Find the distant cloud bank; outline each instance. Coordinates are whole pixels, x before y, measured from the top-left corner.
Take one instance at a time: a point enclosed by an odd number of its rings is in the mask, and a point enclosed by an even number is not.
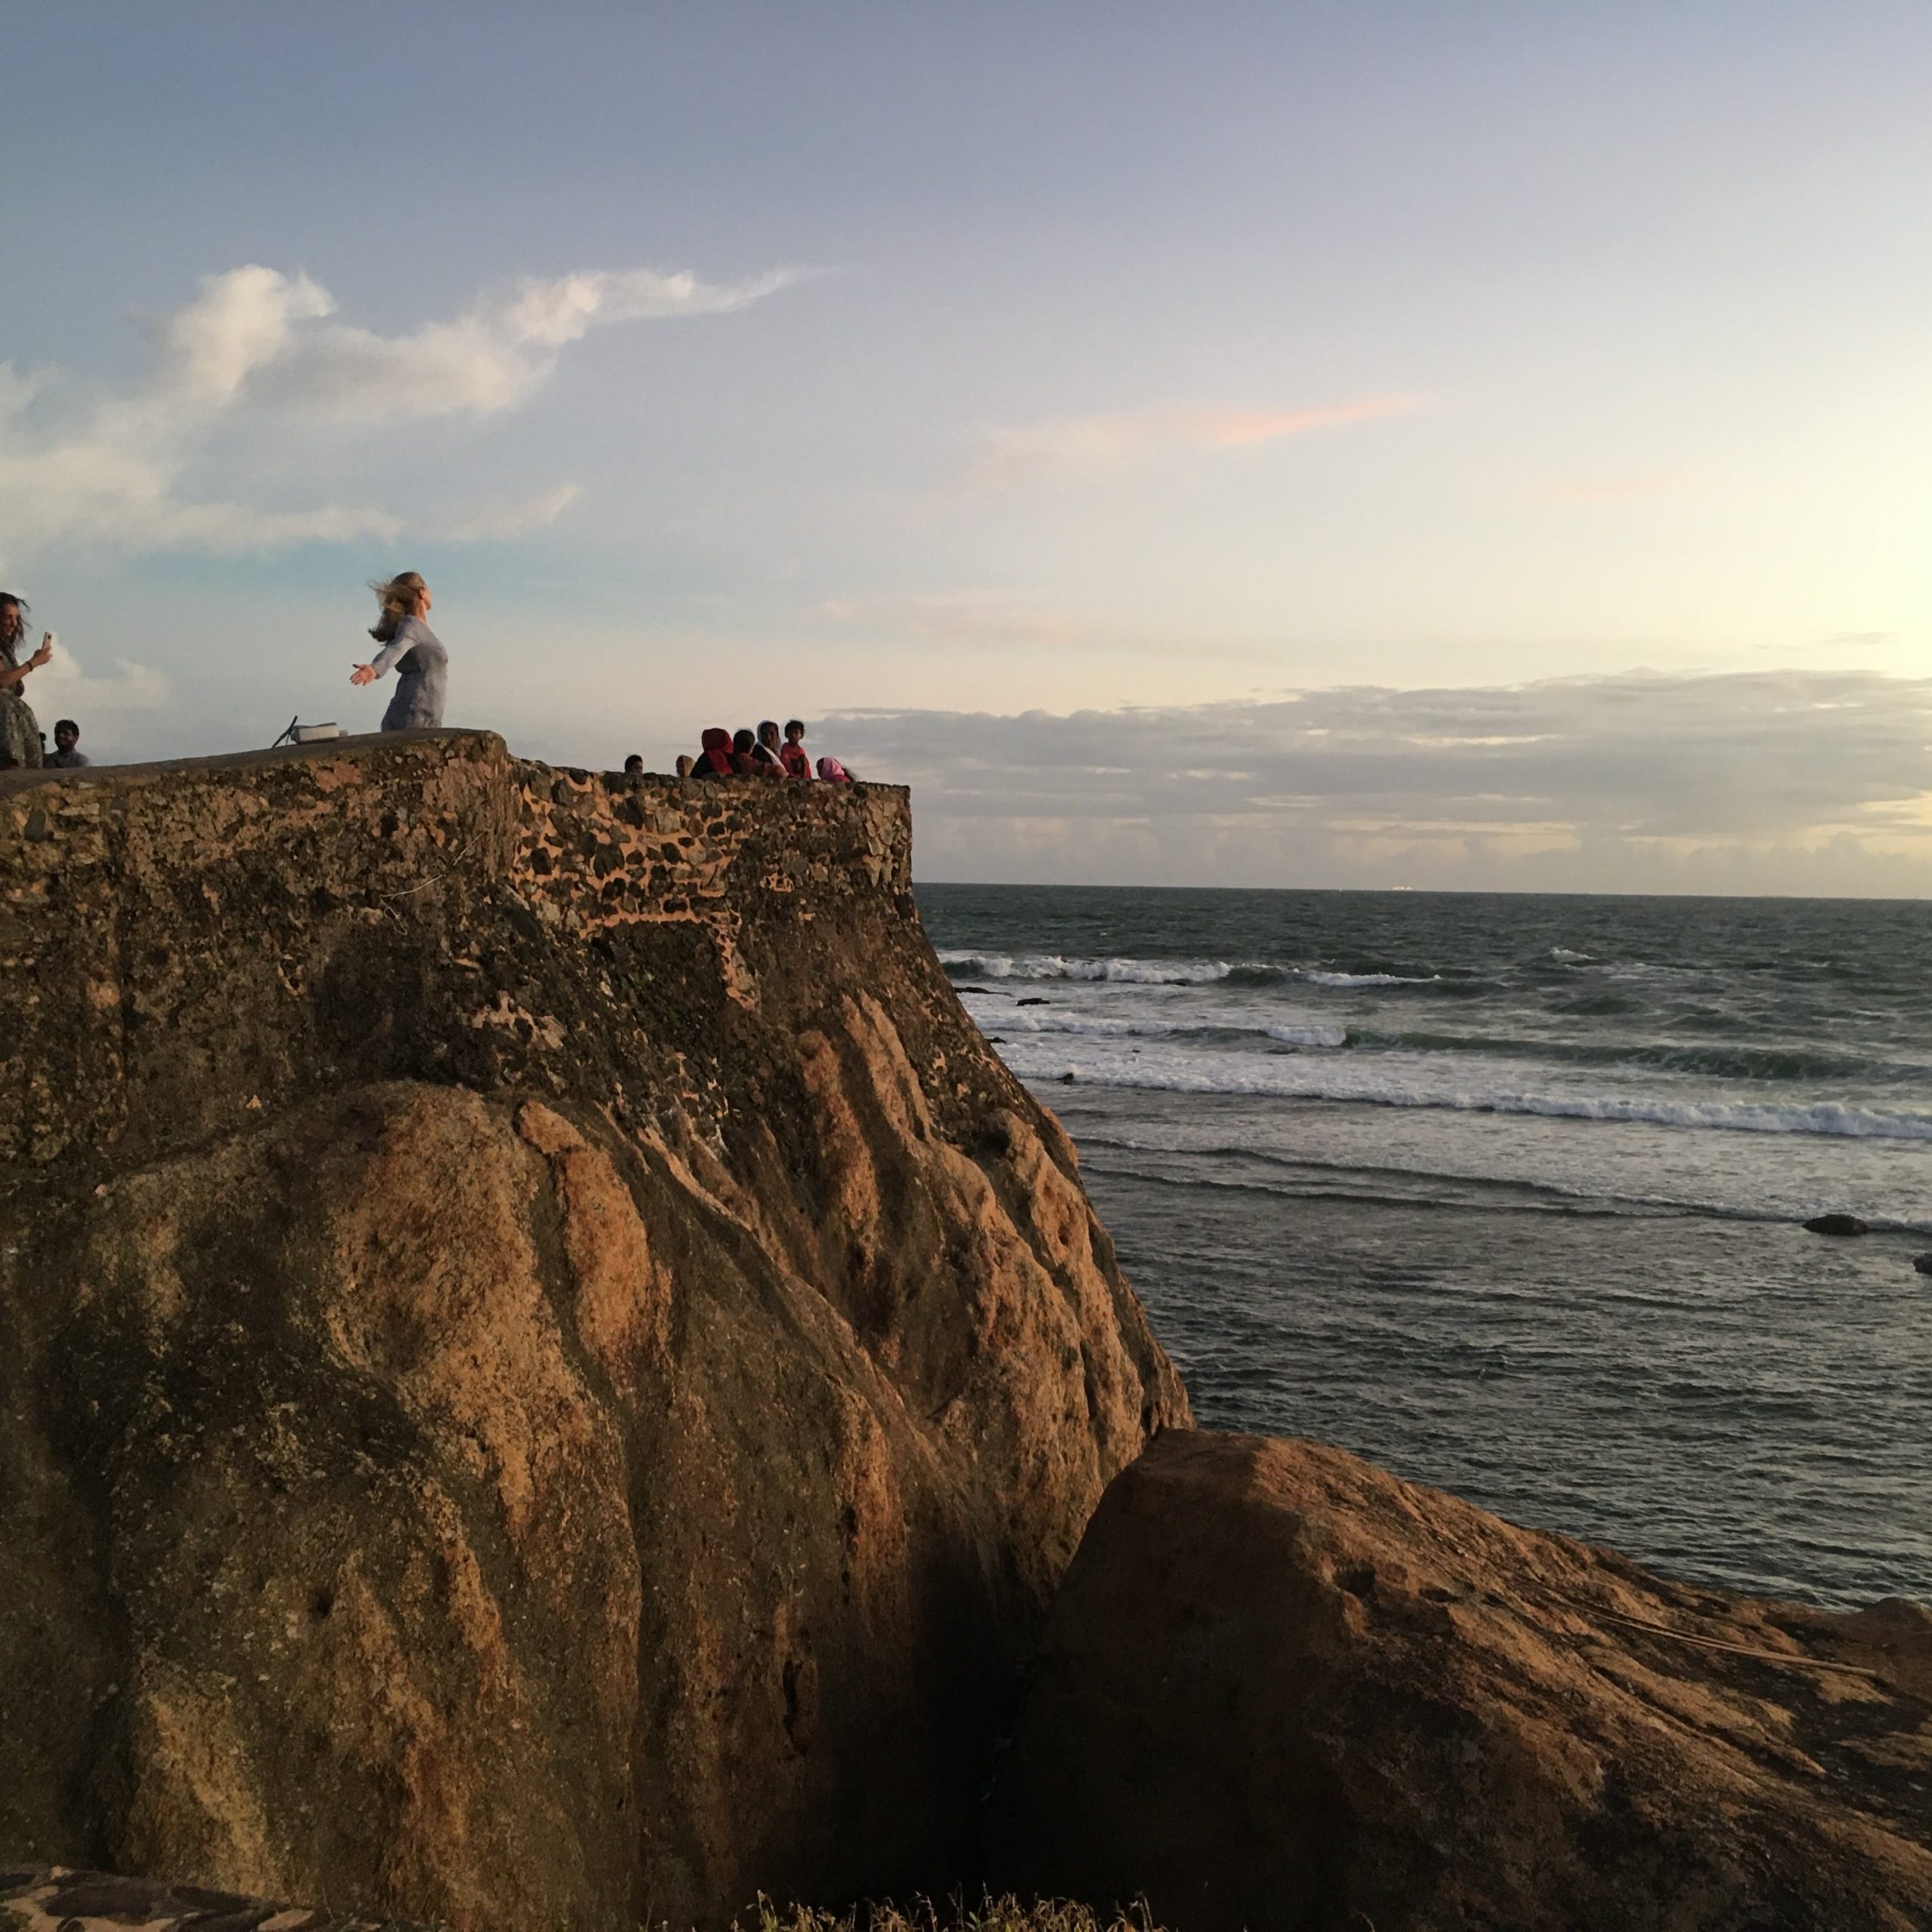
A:
[[[1444,690],[1330,688],[1267,701],[1051,715],[921,712],[848,712],[816,730],[866,775],[903,779],[916,787],[918,871],[924,878],[1271,885],[1371,885],[1547,890],[1932,894],[1932,681],[1864,672],[1796,671],[1681,677],[1644,674]]]
[[[0,518],[8,567],[66,539],[131,549],[242,552],[310,542],[391,541],[406,532],[450,540],[510,534],[553,521],[577,492],[565,483],[519,504],[485,506],[433,527],[375,503],[335,503],[275,509],[200,493],[185,481],[215,435],[247,429],[267,448],[296,454],[319,423],[373,432],[398,422],[456,415],[485,416],[523,405],[552,377],[562,352],[595,328],[644,320],[717,315],[748,306],[798,278],[789,269],[728,285],[648,268],[525,279],[478,297],[457,316],[389,337],[337,319],[334,297],[309,276],[252,264],[206,278],[190,302],[146,321],[151,361],[144,377],[123,391],[101,394],[72,371],[0,368]]]
[[[1419,406],[1419,397],[1388,394],[1355,398],[1335,404],[1292,409],[1171,406],[1106,414],[1054,418],[1023,426],[989,426],[983,429],[962,480],[969,490],[989,491],[1014,488],[1115,470],[1132,459],[1164,450],[1238,450],[1313,431],[1406,414]]]

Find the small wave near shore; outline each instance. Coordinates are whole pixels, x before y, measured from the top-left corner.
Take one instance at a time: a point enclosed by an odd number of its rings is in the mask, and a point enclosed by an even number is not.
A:
[[[1238,1054],[1146,1054],[1129,1060],[1103,1044],[1109,1036],[1081,1029],[1091,1046],[1083,1057],[1069,1057],[1065,1040],[1029,1039],[1006,1042],[1005,1059],[1023,1078],[1034,1081],[1064,1079],[1173,1092],[1354,1102],[1377,1106],[1420,1108],[1651,1124],[1677,1129],[1932,1142],[1932,1115],[1887,1112],[1829,1100],[1788,1106],[1748,1100],[1674,1099],[1644,1095],[1540,1091],[1523,1086],[1469,1084],[1457,1069],[1432,1080],[1427,1069],[1394,1069],[1296,1057],[1272,1060]],[[1302,1037],[1311,1046],[1340,1044],[1312,1026]],[[1122,1022],[1115,1038],[1132,1034],[1134,1023]]]
[[[998,980],[1060,980],[1130,985],[1207,985],[1225,980],[1238,986],[1300,983],[1334,988],[1373,987],[1435,983],[1441,975],[1378,971],[1352,972],[1317,967],[1303,968],[1259,961],[1233,961],[1201,959],[1144,959],[1125,957],[1085,958],[1052,954],[1006,955],[943,949],[937,956],[955,979],[969,980],[976,976]]]

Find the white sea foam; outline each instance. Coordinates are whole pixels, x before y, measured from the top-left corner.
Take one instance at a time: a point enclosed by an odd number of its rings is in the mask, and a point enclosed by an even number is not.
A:
[[[1237,974],[1262,980],[1287,981],[1331,989],[1369,989],[1435,983],[1440,974],[1400,974],[1386,972],[1352,973],[1325,969],[1300,968],[1260,961],[1232,961],[1205,959],[1152,960],[1118,956],[1087,957],[1044,954],[1009,955],[964,949],[942,949],[937,954],[943,964],[990,980],[1059,980],[1154,985],[1189,985],[1214,983]]]
[[[1203,1030],[1200,1023],[1183,1023],[1097,1015],[1026,1011],[1010,1012],[1004,1008],[994,1008],[980,1015],[984,1026],[998,1029],[1003,1037],[1018,1033],[1080,1036],[1097,1038],[1173,1038]]]
[[[1350,1101],[1371,1105],[1650,1124],[1684,1129],[1909,1141],[1932,1141],[1932,1115],[1889,1112],[1835,1101],[1788,1106],[1747,1101],[1675,1100],[1650,1094],[1571,1092],[1472,1082],[1467,1067],[1444,1071],[1341,1057],[1277,1057],[1168,1051],[1126,1057],[1096,1041],[1093,1054],[1069,1062],[1064,1039],[1052,1046],[1016,1040],[1007,1057],[1017,1073],[1032,1078],[1073,1078],[1095,1084],[1180,1092]]]
[[[1432,983],[1439,979],[1441,975],[1405,976],[1380,972],[1356,974],[1329,971],[1297,971],[1293,977],[1300,982],[1324,987],[1337,989],[1367,988]]]
[[[1234,969],[1228,962],[1204,960],[1150,961],[1118,957],[1088,958],[1045,954],[1007,955],[946,949],[937,955],[943,965],[963,968],[989,979],[1044,980],[1101,981],[1145,984],[1204,984],[1226,979]]]
[[[1348,1044],[1347,1029],[1340,1025],[1318,1022],[1297,1023],[1270,1023],[1260,1029],[1269,1038],[1285,1044],[1314,1048],[1339,1048]]]
[[[1592,963],[1592,955],[1563,946],[1558,946],[1550,949],[1549,957],[1558,963],[1569,964]]]
[[[1348,1044],[1347,1029],[1338,1024],[1313,1020],[1273,1021],[1257,1028],[1249,1017],[1206,1008],[1195,1010],[1185,1020],[1118,1017],[1066,1010],[1010,1009],[1002,1005],[974,1009],[982,1025],[1006,1038],[1023,1034],[1109,1038],[1177,1039],[1209,1033],[1240,1032],[1293,1046],[1338,1049]]]

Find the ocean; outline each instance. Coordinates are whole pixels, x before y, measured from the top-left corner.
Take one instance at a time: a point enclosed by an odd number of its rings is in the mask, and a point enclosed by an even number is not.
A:
[[[1096,1204],[1205,1426],[1320,1438],[1526,1524],[1607,1543],[1673,1576],[1844,1607],[1894,1594],[1932,1601],[1932,1280],[1912,1266],[1932,1244],[1932,903],[1871,902],[921,885],[921,915],[964,1001],[1001,1055],[1068,1128]],[[1870,1223],[1862,1239],[1811,1235],[1801,1221],[1835,1210]]]

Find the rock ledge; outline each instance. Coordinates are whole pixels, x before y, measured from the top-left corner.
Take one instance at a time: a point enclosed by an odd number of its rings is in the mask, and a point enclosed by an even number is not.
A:
[[[1896,1601],[1847,1617],[1665,1583],[1608,1552],[1512,1527],[1456,1499],[1401,1481],[1339,1451],[1303,1442],[1169,1431],[1109,1488],[1055,1604],[1039,1673],[995,1792],[995,1881],[1097,1902],[1145,1896],[1158,1918],[1186,1932],[1329,1932],[1332,1927],[1508,1928],[1508,1932],[1923,1932],[1932,1922],[1932,1614]]]

